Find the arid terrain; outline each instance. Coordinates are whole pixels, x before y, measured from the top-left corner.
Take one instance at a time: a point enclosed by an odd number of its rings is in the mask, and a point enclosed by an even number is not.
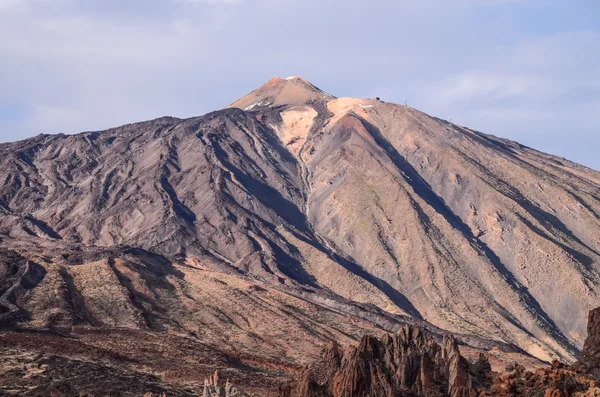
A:
[[[42,135],[22,141],[0,144],[0,309],[0,395],[142,395],[148,392],[173,396],[202,395],[205,379],[217,370],[251,396],[279,396],[284,385],[296,385],[330,340],[336,340],[340,349],[360,344],[366,334],[375,340],[416,326],[448,351],[460,350],[461,360],[476,362],[483,351],[495,372],[514,362],[531,372],[555,360],[572,365],[585,345],[587,312],[600,305],[600,173],[567,160],[433,117],[412,108],[374,99],[336,98],[299,77],[276,78],[224,109],[191,119],[166,117],[107,130],[70,135]]]

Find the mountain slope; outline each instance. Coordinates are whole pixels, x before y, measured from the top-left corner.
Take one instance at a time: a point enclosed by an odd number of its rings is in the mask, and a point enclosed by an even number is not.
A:
[[[223,110],[192,119],[163,118],[100,132],[39,137],[0,145],[0,235],[3,252],[1,318],[7,323],[27,328],[113,327],[172,332],[274,358],[281,357],[301,364],[318,354],[318,343],[332,338],[350,341],[368,331],[395,330],[407,323],[416,323],[438,333],[442,328],[475,347],[509,349],[511,344],[543,360],[572,360],[585,339],[585,313],[600,303],[600,173],[514,143],[433,118],[412,108],[374,100],[333,97],[298,77],[273,80]]]

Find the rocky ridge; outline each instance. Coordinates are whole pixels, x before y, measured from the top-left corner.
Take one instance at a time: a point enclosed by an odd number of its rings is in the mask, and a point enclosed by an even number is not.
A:
[[[487,357],[481,353],[476,362],[470,363],[461,356],[458,345],[451,335],[445,336],[441,345],[435,342],[433,338],[425,336],[421,329],[409,325],[395,335],[386,335],[381,339],[365,336],[357,347],[342,349],[333,341],[324,347],[320,358],[303,372],[298,387],[298,397],[389,397],[401,395],[422,396],[476,397],[491,396],[507,397],[511,396],[578,397],[600,396],[598,364],[600,325],[600,307],[590,312],[588,327],[589,335],[585,343],[586,348],[578,361],[570,366],[556,361],[550,366],[531,371],[519,364],[510,364],[501,372],[493,372]]]
[[[298,395],[304,397],[330,396],[337,397],[395,396],[403,393],[418,396],[449,396],[454,397],[474,395],[481,387],[485,377],[491,370],[490,364],[485,357],[481,356],[479,361],[472,366],[461,356],[455,339],[449,335],[445,336],[442,345],[437,344],[432,338],[426,337],[420,328],[408,325],[395,335],[387,335],[380,339],[369,336],[363,337],[358,347],[352,347],[344,351],[333,341],[323,351],[320,359],[302,374]]]

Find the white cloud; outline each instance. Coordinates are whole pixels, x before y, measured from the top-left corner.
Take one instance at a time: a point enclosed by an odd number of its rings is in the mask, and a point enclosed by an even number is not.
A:
[[[448,104],[460,101],[477,99],[483,97],[487,99],[508,99],[518,97],[524,97],[544,95],[547,87],[541,79],[535,76],[523,76],[486,71],[468,71],[451,76],[434,89],[432,89],[432,93],[435,97],[435,101]]]
[[[490,54],[474,68],[449,75],[437,82],[430,84],[427,90],[431,105],[440,106],[467,102],[489,106],[492,101],[502,102],[501,107],[506,107],[506,100],[511,100],[514,106],[520,106],[527,101],[531,103],[538,101],[545,105],[553,101],[558,102],[577,92],[600,90],[600,54],[587,50],[594,47],[595,43],[600,43],[600,33],[587,32],[569,32],[537,37],[523,40],[515,46],[490,49]]]
[[[0,13],[10,13],[18,11],[21,11],[27,8],[27,2],[23,0],[0,0]]]
[[[30,12],[37,7],[41,7],[45,8],[50,7],[56,8],[68,4],[69,0],[0,0],[0,17],[8,15],[14,17],[15,14],[22,14],[26,12]]]

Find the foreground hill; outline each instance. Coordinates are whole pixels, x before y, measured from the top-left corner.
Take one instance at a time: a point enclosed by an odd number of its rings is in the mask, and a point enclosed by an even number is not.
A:
[[[523,352],[545,361],[557,358],[572,362],[586,337],[585,313],[600,303],[600,173],[557,157],[428,116],[412,108],[374,100],[332,97],[301,78],[273,79],[226,109],[189,119],[164,118],[103,131],[71,135],[45,135],[0,146],[0,321],[12,330],[78,335],[81,343],[90,343],[90,332],[141,335],[163,333],[177,339],[177,346],[200,343],[221,353],[292,371],[318,356],[320,344],[332,338],[349,345],[362,335],[394,331],[407,324],[416,324],[439,336],[446,330],[470,347],[508,354]]]

